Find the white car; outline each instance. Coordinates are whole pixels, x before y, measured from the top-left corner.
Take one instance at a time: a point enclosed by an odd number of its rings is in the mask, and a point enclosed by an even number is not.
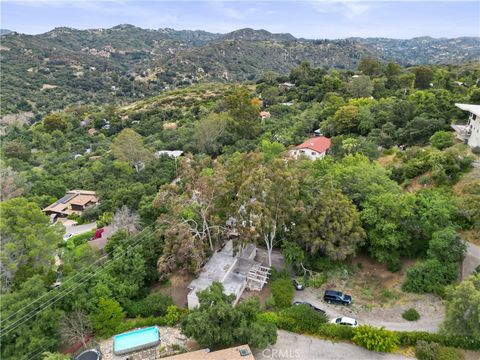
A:
[[[330,321],[332,324],[336,324],[349,326],[356,327],[358,326],[358,322],[354,319],[349,317],[338,317],[336,318],[335,318]]]
[[[74,235],[70,233],[66,233],[63,237],[63,240],[66,241],[71,237]]]

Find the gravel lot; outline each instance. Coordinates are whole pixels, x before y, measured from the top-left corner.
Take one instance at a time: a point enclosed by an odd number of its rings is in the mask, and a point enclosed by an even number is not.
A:
[[[388,354],[372,352],[357,346],[347,343],[336,343],[304,335],[301,335],[279,330],[277,343],[264,350],[254,351],[255,360],[347,360],[398,360],[413,359],[405,356],[394,354]]]
[[[420,331],[437,332],[444,318],[444,307],[440,300],[432,296],[425,297],[428,300],[413,300],[401,305],[397,305],[390,307],[377,307],[369,310],[353,305],[348,307],[344,306],[327,304],[321,299],[322,293],[316,289],[308,288],[304,290],[295,292],[295,301],[306,301],[326,311],[327,314],[330,319],[340,316],[347,316],[355,318],[361,324],[369,324],[378,327],[382,326],[389,330],[404,331]],[[420,313],[421,318],[417,321],[412,322],[404,320],[401,316],[403,311],[412,307]]]

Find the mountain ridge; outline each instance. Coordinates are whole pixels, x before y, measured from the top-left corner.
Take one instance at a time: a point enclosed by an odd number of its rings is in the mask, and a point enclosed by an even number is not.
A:
[[[1,81],[3,92],[2,114],[32,109],[42,113],[54,109],[52,102],[62,106],[74,103],[107,102],[147,96],[169,88],[206,81],[238,82],[258,79],[269,70],[284,75],[303,61],[310,62],[312,66],[319,67],[355,70],[363,57],[373,57],[385,63],[392,61],[404,66],[412,66],[428,64],[457,64],[480,60],[480,37],[464,37],[449,39],[436,39],[428,37],[421,37],[403,40],[384,38],[308,39],[297,38],[288,33],[275,34],[263,29],[242,28],[225,34],[213,33],[201,30],[177,30],[169,28],[145,29],[128,24],[121,24],[111,28],[82,30],[66,27],[58,27],[40,35],[28,35],[15,32],[3,37],[1,50],[3,75]]]

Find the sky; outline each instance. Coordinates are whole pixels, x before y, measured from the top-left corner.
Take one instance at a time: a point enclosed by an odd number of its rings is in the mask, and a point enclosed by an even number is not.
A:
[[[0,0],[0,28],[31,34],[37,34],[46,32],[54,28],[63,26],[81,29],[96,28],[108,28],[120,24],[130,24],[144,28],[155,29],[168,27],[176,29],[201,30],[223,33],[247,27],[266,30],[277,33],[281,32],[290,33],[295,36],[313,39],[335,39],[355,36],[362,37],[410,38],[418,36],[447,37],[470,36],[480,36],[480,0],[454,1],[413,1],[409,0],[393,1],[388,0],[366,1],[355,0],[281,1],[162,1],[104,0],[99,1],[83,0]]]

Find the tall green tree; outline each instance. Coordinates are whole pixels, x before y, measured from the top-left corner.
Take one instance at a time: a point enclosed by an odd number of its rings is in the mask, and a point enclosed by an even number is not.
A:
[[[417,67],[412,69],[412,71],[415,75],[415,80],[414,84],[415,88],[420,89],[426,89],[430,87],[430,83],[432,82],[433,78],[433,72],[430,67],[420,66],[422,67]]]
[[[51,300],[55,293],[50,293],[41,276],[35,275],[22,283],[18,290],[7,294],[3,294],[0,304],[0,317],[2,324],[2,336],[1,359],[16,359],[31,358],[34,354],[42,349],[56,349],[59,343],[59,322],[62,312],[54,307],[46,307],[40,311],[31,312],[37,308],[30,304],[35,300],[42,297],[42,303],[47,303]],[[32,315],[36,313],[36,315],[28,319]]]
[[[470,336],[480,341],[480,272],[470,276],[459,284],[450,288],[446,293],[447,295],[445,320],[442,326],[442,331],[447,334]]]
[[[232,94],[227,96],[225,100],[225,104],[231,119],[229,123],[229,128],[239,139],[252,139],[256,137],[258,133],[260,124],[259,107],[253,100],[247,87],[237,87]]]
[[[198,151],[204,153],[211,155],[217,155],[221,146],[221,137],[225,132],[228,121],[232,121],[228,117],[222,114],[210,113],[208,116],[196,122],[194,126],[194,140]]]
[[[258,301],[252,300],[243,303],[236,307],[231,306],[235,295],[227,295],[223,293],[223,285],[216,282],[206,289],[197,293],[199,300],[199,307],[189,312],[183,319],[181,325],[182,331],[186,336],[193,337],[200,346],[227,346],[239,343],[247,343],[255,348],[264,348],[269,344],[275,343],[276,339],[276,329],[274,325],[263,322],[257,322],[256,315],[260,312]]]
[[[62,241],[62,228],[57,226],[51,226],[48,218],[40,209],[37,204],[30,202],[24,198],[14,198],[0,203],[0,211],[2,215],[0,218],[1,254],[2,288],[9,288],[12,283],[17,286],[31,276],[37,274],[47,276],[53,269],[54,255],[57,244]]]
[[[91,316],[91,322],[96,335],[103,337],[107,337],[111,336],[120,330],[121,323],[125,316],[123,309],[118,302],[112,299],[100,299],[100,300],[95,311]]]
[[[276,158],[270,162],[261,164],[248,174],[241,186],[237,195],[236,208],[237,223],[245,237],[258,242],[266,246],[269,266],[271,266],[271,255],[278,238],[278,234],[286,228],[291,228],[291,220],[298,201],[298,173],[294,167],[285,162],[284,158]]]
[[[142,136],[131,129],[127,128],[120,132],[112,142],[112,151],[114,156],[119,160],[127,163],[134,167],[137,173],[144,169],[145,165],[152,159],[152,155],[144,146]]]
[[[385,193],[369,197],[361,214],[362,221],[367,234],[368,246],[369,252],[376,260],[386,263],[393,269],[398,268],[401,256],[405,255],[406,250],[411,245],[412,241],[410,233],[405,225],[412,216],[413,212],[411,200],[408,196],[389,193]]]
[[[305,202],[305,206],[301,214],[301,218],[296,220],[296,224],[293,228],[293,236],[313,255],[320,252],[334,260],[343,260],[348,256],[354,255],[359,247],[363,244],[364,240],[365,234],[362,228],[359,214],[355,206],[348,198],[339,191],[330,186],[322,184],[309,189],[309,198]]]

